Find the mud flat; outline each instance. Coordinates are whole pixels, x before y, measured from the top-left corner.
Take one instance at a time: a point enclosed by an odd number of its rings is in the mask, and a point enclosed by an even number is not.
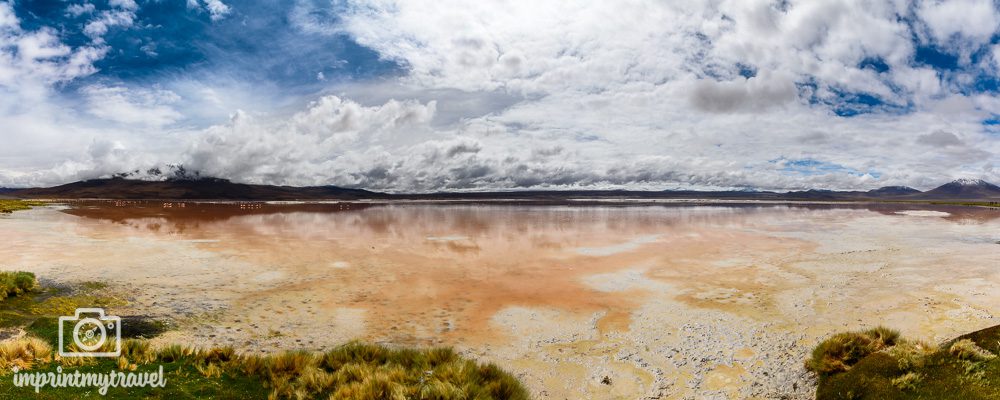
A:
[[[159,339],[205,345],[231,345],[244,352],[271,352],[290,348],[324,349],[356,337],[389,344],[436,344],[456,346],[464,355],[494,361],[519,376],[538,398],[811,398],[814,384],[802,366],[806,354],[819,339],[832,333],[883,324],[900,329],[905,336],[935,341],[999,323],[994,313],[1000,308],[1000,211],[947,206],[813,206],[762,205],[589,207],[427,204],[213,204],[145,202],[80,202],[67,207],[49,207],[0,216],[0,268],[27,270],[58,282],[103,281],[131,303],[118,314],[156,315],[175,321],[180,328]]]

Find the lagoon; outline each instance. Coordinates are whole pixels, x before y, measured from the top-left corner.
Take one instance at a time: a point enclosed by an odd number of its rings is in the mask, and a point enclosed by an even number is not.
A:
[[[778,396],[811,399],[814,383],[802,364],[811,347],[828,334],[882,324],[901,330],[904,336],[935,341],[996,324],[1000,305],[1000,211],[969,207],[869,204],[685,204],[531,205],[512,203],[168,203],[153,201],[81,201],[0,216],[0,268],[32,271],[54,284],[107,281],[108,291],[129,301],[127,306],[112,310],[119,315],[149,315],[172,320],[176,328],[156,341],[231,346],[243,352],[274,352],[291,349],[326,349],[352,339],[402,345],[448,345],[467,356],[495,362],[519,377],[538,398],[736,398]]]

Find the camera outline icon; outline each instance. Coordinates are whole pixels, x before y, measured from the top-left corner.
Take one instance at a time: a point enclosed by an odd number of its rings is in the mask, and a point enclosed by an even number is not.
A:
[[[103,308],[77,308],[73,317],[65,316],[59,316],[59,323],[58,339],[59,349],[58,353],[60,357],[117,357],[121,355],[121,317],[106,314]],[[82,343],[80,339],[81,330],[87,324],[93,324],[96,328],[85,333],[88,337],[95,331],[99,331],[100,338],[96,344],[91,345]],[[72,334],[73,342],[80,351],[66,352],[65,331],[66,322],[75,322]],[[114,331],[115,351],[111,352],[100,352],[108,338],[108,330]],[[97,314],[97,318],[82,316],[86,314]]]

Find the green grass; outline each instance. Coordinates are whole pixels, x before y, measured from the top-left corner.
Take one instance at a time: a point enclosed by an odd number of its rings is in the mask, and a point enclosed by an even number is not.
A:
[[[0,344],[0,395],[0,399],[18,399],[23,398],[54,399],[96,396],[97,388],[46,388],[36,395],[32,387],[17,387],[12,384],[9,369],[16,364],[24,371],[54,372],[61,366],[64,373],[76,371],[105,373],[110,371],[154,372],[163,365],[167,382],[166,388],[111,388],[109,394],[113,398],[177,398],[262,399],[266,398],[295,399],[527,399],[528,395],[518,381],[492,364],[480,364],[463,358],[446,348],[420,349],[396,349],[375,345],[352,342],[324,353],[288,352],[270,356],[238,355],[230,348],[199,349],[181,346],[170,346],[154,351],[146,340],[126,340],[123,346],[123,356],[119,358],[57,359],[48,341],[29,336]]]
[[[203,398],[226,399],[265,399],[269,395],[253,377],[240,374],[229,374],[207,377],[199,373],[195,360],[177,360],[166,363],[152,358],[149,363],[120,365],[118,359],[84,359],[83,363],[56,361],[51,347],[46,341],[23,338],[0,343],[0,375],[0,399],[30,399],[99,398],[122,399],[199,399]],[[56,372],[56,368],[62,366],[63,372],[100,373],[125,370],[138,373],[158,371],[159,367],[163,366],[166,385],[162,388],[109,388],[107,396],[101,396],[96,388],[43,388],[36,394],[33,387],[15,387],[10,371],[13,364],[7,357],[12,355],[35,359],[28,365],[20,359],[15,359],[23,371]],[[130,349],[136,346],[130,341]]]
[[[76,308],[87,307],[110,307],[127,305],[126,301],[110,295],[98,287],[85,284],[72,287],[42,287],[37,284],[34,274],[23,272],[6,272],[0,271],[0,287],[4,286],[3,281],[21,282],[17,286],[21,289],[10,297],[0,296],[0,328],[27,327],[39,319],[52,318],[64,315],[72,315]]]
[[[958,399],[963,400],[986,399],[1000,399],[1000,359],[995,356],[1000,347],[1000,326],[969,334],[937,346],[896,337],[891,344],[881,345],[858,336],[870,336],[863,332],[839,334],[821,343],[807,362],[807,367],[820,375],[816,399],[821,400],[844,399]]]
[[[122,358],[59,358],[54,350],[58,345],[58,317],[70,306],[118,305],[119,299],[98,297],[102,284],[86,283],[70,288],[44,288],[24,295],[0,301],[0,327],[21,327],[27,333],[20,338],[0,342],[0,400],[30,398],[39,399],[100,398],[97,388],[44,388],[36,395],[33,387],[14,387],[11,371],[14,365],[23,371],[54,372],[60,367],[64,373],[83,372],[106,373],[110,371],[156,372],[162,364],[167,382],[164,388],[110,388],[107,398],[142,399],[438,399],[528,399],[527,391],[515,378],[495,365],[479,363],[462,357],[449,348],[394,348],[357,342],[351,342],[324,353],[292,351],[266,356],[237,354],[232,348],[215,348],[203,349],[179,345],[171,345],[154,349],[146,338],[124,340]],[[131,321],[123,316],[123,337],[151,337],[163,331],[164,324],[148,320]]]
[[[38,286],[37,281],[34,274],[29,272],[14,272],[0,271],[0,301],[9,297],[22,295],[35,290]]]
[[[867,330],[868,331],[840,333],[824,341],[817,346],[812,353],[812,357],[806,362],[806,368],[823,376],[846,371],[861,360],[871,354],[895,345],[899,338],[898,332],[883,327]]]
[[[29,209],[35,206],[41,206],[47,203],[38,201],[16,200],[10,200],[0,199],[0,213],[10,213],[14,211],[25,210]]]

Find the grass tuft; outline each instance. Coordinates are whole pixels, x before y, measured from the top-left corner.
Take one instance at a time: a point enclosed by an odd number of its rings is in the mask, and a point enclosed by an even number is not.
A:
[[[952,399],[960,400],[979,399],[1000,400],[1000,357],[996,357],[993,350],[1000,348],[1000,325],[965,335],[940,346],[900,338],[892,331],[839,334],[821,343],[807,363],[811,368],[818,364],[828,366],[838,362],[847,366],[834,373],[835,368],[814,369],[819,375],[816,400],[851,399],[881,400]],[[853,362],[857,355],[868,354]],[[869,351],[884,345],[881,351]]]
[[[0,300],[10,297],[21,295],[36,290],[38,285],[35,275],[29,272],[14,272],[0,271]]]
[[[904,340],[899,342],[885,351],[889,356],[897,360],[898,368],[903,371],[910,371],[925,367],[930,356],[939,350],[936,346],[920,341],[914,341]]]
[[[52,346],[40,339],[32,337],[25,337],[10,341],[0,343],[0,374],[4,374],[10,371],[15,367],[24,370],[30,369],[37,364],[47,364],[52,358]]]
[[[915,390],[920,382],[923,378],[921,374],[913,372],[909,372],[891,380],[892,385],[899,389],[903,391],[910,391]]]
[[[949,348],[949,353],[959,359],[974,362],[988,361],[996,357],[993,353],[978,346],[976,343],[969,339],[962,339],[953,343]]]
[[[155,361],[158,357],[157,353],[152,348],[149,342],[144,340],[128,339],[122,341],[122,356],[132,363],[141,364],[146,364]]]
[[[806,363],[806,368],[821,375],[828,375],[846,371],[866,356],[895,345],[899,337],[899,332],[883,327],[878,327],[873,329],[856,332],[850,332],[837,334],[821,343],[812,351],[812,356]]]

